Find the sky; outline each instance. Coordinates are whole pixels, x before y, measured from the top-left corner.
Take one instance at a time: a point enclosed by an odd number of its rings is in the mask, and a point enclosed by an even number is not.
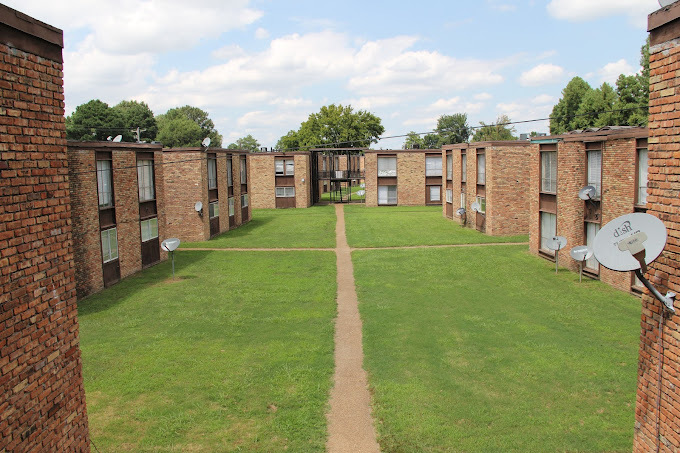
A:
[[[356,110],[366,110],[381,118],[386,137],[431,131],[442,114],[467,113],[470,126],[493,122],[503,113],[516,122],[548,117],[570,78],[580,76],[595,88],[605,82],[613,84],[619,75],[639,72],[640,48],[646,40],[647,15],[660,8],[657,0],[578,0],[376,1],[321,2],[314,0],[122,0],[113,1],[93,0],[3,0],[4,4],[64,31],[64,80],[67,117],[79,105],[98,98],[112,106],[123,100],[145,101],[156,115],[186,104],[205,109],[223,137],[223,147],[250,133],[263,147],[273,147],[280,138],[327,104],[349,104]],[[548,121],[517,124],[516,132],[548,132]],[[396,149],[402,148],[404,137],[380,140],[373,148]]]

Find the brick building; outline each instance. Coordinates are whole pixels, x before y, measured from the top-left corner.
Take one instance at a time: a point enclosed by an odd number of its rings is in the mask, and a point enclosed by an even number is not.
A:
[[[74,249],[76,272],[77,293],[79,298],[98,291],[140,270],[167,258],[167,253],[160,249],[160,242],[166,238],[164,172],[162,145],[103,142],[80,142],[68,141],[68,154]]]
[[[556,136],[538,137],[532,140],[532,152],[530,163],[531,180],[528,193],[530,204],[530,251],[553,261],[555,253],[547,248],[546,241],[556,235],[567,237],[567,249],[561,256],[560,264],[573,270],[578,270],[578,263],[569,257],[568,250],[577,245],[591,245],[597,232],[609,221],[623,214],[645,211],[647,174],[647,128],[615,126],[574,132]],[[642,289],[632,273],[615,272],[600,266],[594,257],[585,262],[584,274],[597,278],[621,290],[638,292]],[[597,192],[595,199],[586,201],[579,198],[579,191],[587,185],[595,187]]]
[[[31,451],[42,452],[89,451],[89,436],[81,367],[71,226],[64,117],[62,31],[0,4],[0,88],[2,95],[0,110],[0,451],[14,452]]]
[[[249,158],[251,167],[252,183],[251,204],[254,209],[290,208],[308,208],[313,204],[312,193],[312,153],[302,151],[300,152],[270,152],[252,153]]]
[[[678,122],[680,118],[680,73],[680,1],[649,15],[648,28],[650,32],[649,173],[647,204],[647,212],[656,216],[663,221],[668,231],[667,245],[657,260],[650,265],[646,276],[663,295],[668,290],[680,293],[680,219],[678,212],[680,205],[680,146]],[[654,451],[673,452],[680,450],[680,345],[678,338],[680,315],[661,311],[662,304],[648,294],[642,296],[641,326],[635,423],[634,451],[644,452]],[[677,300],[675,309],[680,313]]]
[[[529,204],[526,192],[529,182],[528,162],[530,153],[530,143],[526,141],[493,141],[445,145],[441,148],[446,170],[446,178],[442,185],[445,196],[442,215],[490,235],[506,235],[527,234],[529,229]],[[474,213],[470,206],[475,202],[479,203],[481,210]],[[456,211],[460,208],[465,208],[465,215],[459,216]]]
[[[365,150],[365,158],[364,167],[366,191],[366,206],[396,205],[405,206],[434,205],[442,205],[442,172],[443,162],[441,150],[437,149],[411,149],[407,150]]]
[[[248,222],[251,218],[249,160],[247,151],[210,148],[206,151],[201,148],[174,148],[163,150],[166,225],[168,237],[176,237],[183,241],[203,241]],[[202,206],[199,212],[195,208],[199,201]]]

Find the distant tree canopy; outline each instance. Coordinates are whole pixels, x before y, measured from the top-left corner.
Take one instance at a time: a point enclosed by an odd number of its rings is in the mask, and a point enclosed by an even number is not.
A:
[[[211,141],[210,147],[222,147],[222,137],[215,128],[213,121],[208,118],[208,113],[199,108],[186,105],[186,106],[170,109],[165,114],[157,116],[158,132],[156,140],[161,141],[165,147],[191,147],[200,146],[204,138],[209,137]]]
[[[277,142],[276,148],[283,150],[291,150],[302,149],[327,145],[334,147],[362,148],[378,141],[379,137],[385,132],[380,118],[365,110],[354,111],[351,105],[345,106],[332,104],[327,106],[323,106],[318,113],[312,113],[297,131],[291,130]]]
[[[155,140],[158,130],[156,120],[152,111],[146,103],[132,100],[130,101],[123,101],[112,108],[121,113],[126,130],[123,136],[123,141],[137,141],[136,132],[132,132],[139,127],[140,133],[139,141],[150,142]]]
[[[403,145],[404,149],[414,148],[414,145],[422,149],[435,149],[447,144],[465,143],[469,140],[471,133],[471,129],[467,121],[467,113],[456,113],[451,115],[442,115],[438,118],[437,125],[433,132],[422,136],[413,131],[409,132]]]
[[[577,129],[614,125],[647,126],[649,94],[649,38],[641,50],[640,64],[642,68],[638,74],[627,76],[621,73],[616,82],[616,89],[604,82],[600,88],[593,89],[586,81],[579,77],[574,77],[562,91],[562,97],[554,107],[551,115],[550,128],[551,134],[558,134]]]
[[[105,103],[97,99],[88,102],[77,107],[73,113],[66,118],[66,136],[68,140],[97,141],[105,140],[110,136],[115,136],[119,134],[124,134],[126,130],[124,117],[120,111],[110,107]]]
[[[250,134],[246,136],[238,139],[237,138],[236,142],[229,144],[227,148],[230,149],[248,150],[251,152],[260,152],[260,145],[256,139]]]
[[[484,141],[498,141],[517,140],[517,138],[514,134],[516,131],[514,126],[510,125],[511,121],[507,115],[503,114],[497,117],[496,123],[491,124],[487,124],[481,121],[480,122],[481,127],[477,128],[472,139],[473,142]]]

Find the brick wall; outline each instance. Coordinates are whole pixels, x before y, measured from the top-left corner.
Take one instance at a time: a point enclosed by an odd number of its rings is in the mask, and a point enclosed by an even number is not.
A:
[[[205,159],[199,159],[203,155],[197,150],[170,151],[163,151],[164,172],[164,180],[166,196],[165,201],[168,237],[178,237],[182,242],[207,240],[209,233],[207,182],[207,165]],[[194,207],[199,200],[203,205],[203,217],[199,216]]]
[[[0,88],[3,92],[0,113],[0,393],[0,451],[90,451],[79,342],[65,135],[62,60],[62,32],[0,4]],[[15,48],[13,43],[21,43],[21,48]]]
[[[307,208],[312,205],[311,182],[311,175],[310,160],[311,158],[309,154],[294,155],[295,175],[295,184],[296,208]]]
[[[378,197],[377,194],[377,153],[366,153],[364,158],[365,174],[365,202],[366,206],[371,207],[377,206]]]
[[[294,160],[295,208],[309,208],[313,203],[311,189],[312,180],[311,169],[311,155],[308,151],[298,153],[254,153],[250,155],[251,174],[253,179],[251,183],[252,192],[251,199],[251,206],[255,209],[271,209],[276,208],[275,186],[276,188],[275,163],[276,158],[286,158]]]
[[[397,160],[397,204],[401,206],[425,206],[426,200],[425,154],[438,154],[441,150],[368,150],[362,160],[365,170],[366,196],[365,200],[366,206],[378,206],[378,195],[377,160],[378,156],[396,156]],[[442,192],[443,199],[446,192]]]
[[[680,294],[680,218],[678,214],[680,203],[680,146],[678,142],[680,111],[680,80],[678,72],[680,65],[680,25],[676,19],[680,11],[680,4],[676,3],[649,16],[650,42],[649,182],[648,187],[647,212],[660,218],[666,226],[668,233],[667,245],[661,255],[649,268],[647,277],[663,295],[668,289]],[[659,327],[661,320],[661,303],[645,293],[642,298],[641,326],[635,423],[634,451],[670,451],[680,450],[680,377],[679,316],[666,314],[662,328],[663,342],[659,336]],[[659,381],[660,345],[662,345],[661,364],[661,379]],[[656,407],[659,400],[660,412]]]

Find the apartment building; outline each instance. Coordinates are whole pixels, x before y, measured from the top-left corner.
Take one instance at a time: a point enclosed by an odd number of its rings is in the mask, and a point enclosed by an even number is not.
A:
[[[308,152],[261,152],[250,154],[250,163],[252,178],[252,188],[251,199],[252,207],[256,209],[291,208],[308,208],[313,204],[312,195],[312,154]]]

